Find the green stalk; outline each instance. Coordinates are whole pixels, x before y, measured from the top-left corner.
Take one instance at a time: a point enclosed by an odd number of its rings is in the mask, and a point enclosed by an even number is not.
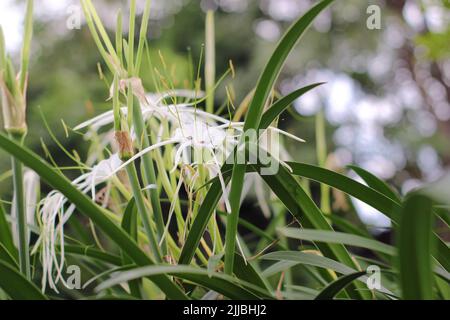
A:
[[[22,54],[21,59],[22,61],[20,75],[20,88],[22,92],[25,90],[27,78],[28,70],[30,55],[30,50],[33,31],[33,0],[28,0],[27,5],[25,22],[25,26],[24,43],[22,49]]]
[[[86,1],[88,0],[82,0],[81,5],[85,15],[86,23],[90,31],[96,45],[105,63],[113,74],[115,70],[115,69],[110,60],[109,57],[108,53],[105,48],[101,40],[94,23],[93,17],[91,13],[92,7],[89,6],[89,2]]]
[[[115,41],[116,49],[120,65],[123,65],[123,48],[122,37],[123,21],[122,12],[123,11],[119,10],[117,15],[116,30],[116,37]]]
[[[210,113],[214,113],[214,97],[215,75],[215,40],[214,11],[210,10],[209,9],[206,15],[205,36],[205,77],[206,99],[206,111]]]
[[[131,0],[130,5],[130,16],[129,25],[128,46],[128,73],[130,77],[134,72],[134,43],[135,29],[136,7],[136,0]]]
[[[13,156],[12,159],[13,183],[14,187],[15,203],[16,216],[17,222],[16,222],[18,238],[20,271],[29,281],[31,278],[30,267],[29,246],[27,237],[28,233],[27,220],[25,206],[25,200],[23,180],[23,166],[21,162]],[[15,140],[21,145],[23,145],[23,140],[26,134],[10,134],[11,139]]]
[[[162,237],[164,230],[164,223],[161,206],[159,200],[159,193],[157,189],[149,189],[151,204],[156,224],[158,235],[158,240]],[[150,146],[150,141],[148,136],[146,133],[141,108],[137,106],[133,108],[134,115],[133,117],[134,127],[137,137],[140,137],[140,141],[142,144],[142,148],[146,148]],[[141,157],[142,161],[144,177],[147,183],[152,184],[156,184],[156,175],[152,157],[151,153],[147,153]],[[166,252],[165,246],[163,246],[163,252]]]
[[[234,263],[235,255],[235,245],[237,234],[237,230],[239,218],[240,200],[245,173],[246,169],[245,165],[237,164],[235,157],[235,163],[233,167],[232,173],[232,177],[230,193],[230,200],[235,199],[231,204],[232,205],[231,212],[227,219],[227,225],[225,239],[225,262],[224,272],[230,276],[233,272]]]
[[[147,0],[145,6],[144,12],[142,18],[142,22],[140,31],[138,48],[136,57],[135,74],[139,74],[141,64],[142,60],[144,45],[145,44],[148,27],[148,25],[150,14],[150,7],[151,1]]]
[[[114,49],[114,47],[107,33],[105,28],[102,23],[100,18],[97,13],[91,1],[92,0],[82,0],[81,3],[84,9],[86,7],[85,13],[88,12],[86,19],[90,18],[90,23],[92,26],[92,21],[94,22],[106,47],[111,58],[117,63],[119,59]],[[91,33],[95,33],[98,39],[98,34],[95,28],[90,27]],[[106,62],[111,62],[106,55]],[[89,23],[87,19],[88,25]]]
[[[149,215],[147,214],[145,204],[140,185],[136,168],[134,164],[129,164],[126,168],[132,190],[136,203],[137,209],[141,216],[144,227],[148,237],[150,246],[153,252],[155,258],[157,262],[162,262],[162,257],[159,248],[157,240],[150,222]]]
[[[326,140],[326,136],[325,119],[323,109],[317,113],[316,118],[315,132],[316,138],[316,148],[318,164],[321,167],[326,168],[327,149]],[[322,212],[326,214],[331,214],[330,197],[330,186],[323,184],[320,185],[321,191],[321,196],[320,207]]]

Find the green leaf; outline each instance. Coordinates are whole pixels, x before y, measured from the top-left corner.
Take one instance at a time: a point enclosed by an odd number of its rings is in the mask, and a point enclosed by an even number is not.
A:
[[[33,283],[29,281],[15,268],[8,264],[3,261],[0,261],[0,288],[6,292],[12,299],[19,300],[45,300],[47,299],[41,292]]]
[[[6,213],[1,203],[0,204],[0,244],[2,244],[9,253],[13,255],[17,260],[18,257],[18,253],[13,241],[11,230],[6,217]]]
[[[288,165],[293,169],[293,174],[324,183],[360,200],[368,204],[383,213],[394,221],[398,221],[398,211],[401,205],[377,191],[367,186],[335,172],[326,169],[311,165],[302,163],[288,162]],[[199,214],[193,222],[192,227],[182,251],[182,256],[179,263],[187,264],[191,261],[196,249],[205,230],[208,221],[217,204],[222,191],[218,179],[212,179],[211,182],[213,184],[207,194],[204,202],[200,208]],[[438,238],[438,251],[437,260],[448,270],[450,270],[450,260],[448,247],[442,240]],[[290,208],[295,212],[296,203],[278,180],[273,179],[274,190],[280,188],[285,191],[279,192],[278,197],[283,200],[284,204]],[[222,172],[226,181],[228,181],[230,172],[230,165],[223,165]],[[246,171],[255,171],[255,169],[248,167]]]
[[[182,279],[193,282],[208,289],[218,292],[231,299],[273,299],[273,297],[266,291],[254,285],[227,275],[220,273],[211,273],[204,269],[187,266],[151,266],[147,267],[138,268],[116,274],[110,279],[100,284],[95,291],[101,291],[128,281],[150,276],[165,274],[169,274]]]
[[[121,265],[122,262],[120,257],[91,247],[86,246],[72,245],[65,245],[64,248],[66,254],[77,255],[95,259],[109,264],[116,265]]]
[[[304,94],[308,92],[318,86],[323,85],[323,81],[322,83],[317,83],[303,87],[292,92],[284,97],[280,99],[269,108],[262,116],[259,126],[260,129],[265,129],[270,126],[271,123],[279,116],[297,99]]]
[[[313,7],[294,23],[285,34],[276,47],[258,81],[253,98],[248,111],[245,122],[244,131],[248,129],[255,129],[259,127],[259,125],[263,108],[272,89],[289,54],[301,37],[311,24],[314,19],[329,5],[334,1],[332,0],[323,0]]]
[[[366,182],[368,186],[388,197],[394,201],[400,204],[401,200],[397,193],[392,190],[385,182],[381,180],[371,173],[359,167],[353,165],[349,165],[348,168],[352,169],[354,171]]]
[[[0,244],[0,260],[2,260],[10,265],[15,267],[19,270],[19,266],[17,261],[11,254],[7,249],[1,242]]]
[[[407,299],[421,300],[424,299],[432,299],[433,276],[432,267],[433,238],[432,233],[433,223],[432,200],[425,196],[418,194],[414,194],[406,198],[402,208],[400,222],[398,228],[397,244],[399,253],[399,274],[400,286],[402,290],[402,298]]]
[[[311,228],[323,230],[334,231],[329,224],[321,211],[314,202],[307,194],[287,169],[279,164],[278,174],[274,175],[261,175],[261,178],[268,184],[271,189],[283,203],[295,218],[299,221],[301,225],[307,228]],[[316,245],[323,254],[328,257],[341,262],[352,268],[358,269],[358,267],[344,246],[340,244],[326,243],[317,243]],[[366,292],[360,290],[356,291],[352,291],[348,292],[355,298],[359,297],[370,298]],[[272,157],[271,161],[275,161]]]
[[[346,275],[351,274],[358,271],[345,265],[339,262],[332,259],[315,254],[296,251],[277,251],[262,256],[258,259],[265,260],[281,261],[287,263],[283,267],[288,265],[292,266],[298,264],[307,265],[332,270],[338,273]],[[263,275],[266,277],[280,271],[279,266],[276,270],[270,267],[263,271]]]
[[[93,202],[85,195],[75,188],[67,178],[61,175],[52,167],[33,152],[11,140],[2,133],[0,133],[0,147],[40,175],[43,180],[47,182],[50,186],[59,191],[72,203],[76,206],[78,210],[93,221],[95,225],[107,235],[124,251],[130,256],[137,265],[144,266],[154,264],[154,263],[123,230],[108,218],[106,216],[101,208]],[[172,282],[166,275],[156,275],[150,279],[155,282],[162,291],[166,293],[169,298],[176,299],[186,299],[186,297],[179,287]]]
[[[396,250],[394,247],[372,239],[360,236],[340,232],[319,230],[288,228],[282,228],[278,231],[285,236],[291,238],[308,241],[312,241],[328,243],[335,243],[348,245],[372,250],[391,255],[396,255]]]
[[[249,283],[251,283],[267,291],[266,285],[263,280],[249,262],[244,260],[242,256],[236,253],[236,256],[234,260],[234,273],[236,277]]]
[[[321,183],[324,183],[360,200],[371,206],[387,216],[389,218],[395,223],[399,223],[399,214],[401,206],[390,198],[375,190],[351,179],[345,176],[329,170],[315,166],[303,163],[288,162],[288,165],[293,169],[293,174],[314,180]],[[439,262],[447,271],[450,270],[450,253],[447,244],[435,234],[433,236],[436,242],[437,248],[436,258]]]
[[[193,222],[187,238],[185,243],[182,249],[179,260],[179,264],[189,264],[194,256],[195,252],[202,237],[210,218],[218,203],[220,199],[222,192],[222,188],[219,180],[216,179],[211,186],[206,195]],[[229,179],[229,175],[224,177],[226,183],[228,183]]]
[[[334,0],[323,0],[314,6],[294,23],[285,34],[282,38],[271,56],[260,77],[256,86],[254,96],[247,112],[243,129],[245,134],[248,130],[254,129],[258,129],[261,121],[262,112],[271,91],[289,54],[301,37],[311,24],[315,17],[330,4]],[[229,198],[231,207],[231,213],[228,217],[225,239],[225,273],[230,274],[232,273],[234,262],[235,245],[239,216],[240,202],[244,178],[246,170],[246,166],[241,164],[237,164],[236,160],[233,168]],[[247,143],[241,139],[240,144]]]
[[[334,298],[337,294],[355,280],[366,274],[366,272],[362,271],[363,272],[358,272],[342,276],[342,277],[331,283],[320,292],[315,298],[315,300],[330,300]]]
[[[357,235],[364,237],[368,237],[372,236],[370,234],[367,230],[364,225],[356,225],[354,224],[345,217],[341,216],[339,216],[336,214],[332,214],[327,216],[327,217],[334,226],[338,229],[344,232]]]
[[[268,277],[279,272],[296,265],[303,265],[327,269],[334,271],[341,274],[346,275],[357,273],[358,271],[351,268],[337,261],[315,254],[296,251],[277,251],[262,256],[258,259],[265,260],[277,261],[277,262],[263,271],[262,276]],[[366,284],[367,278],[366,276],[362,276],[357,279],[359,283],[364,282],[364,289],[367,289]],[[382,286],[379,291],[384,294],[393,295],[389,290]]]
[[[137,209],[135,205],[135,201],[133,197],[129,202],[127,206],[123,215],[121,226],[125,231],[133,240],[137,241],[138,234],[137,223]]]

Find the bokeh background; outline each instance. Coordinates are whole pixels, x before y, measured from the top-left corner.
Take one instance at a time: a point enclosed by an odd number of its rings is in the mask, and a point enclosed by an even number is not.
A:
[[[284,94],[309,83],[324,81],[325,85],[296,101],[293,112],[283,114],[279,124],[284,129],[305,139],[307,144],[286,146],[294,160],[317,164],[315,138],[315,116],[322,111],[327,121],[328,166],[338,171],[350,164],[357,164],[391,183],[401,194],[442,176],[450,166],[450,4],[448,0],[391,0],[377,1],[341,0],[321,14],[289,59],[276,89]],[[316,1],[306,0],[153,0],[149,37],[152,54],[157,62],[159,49],[181,87],[188,76],[188,52],[198,61],[204,38],[205,10],[213,8],[216,12],[217,76],[227,70],[231,58],[236,70],[236,78],[232,81],[237,105],[252,89],[267,59],[286,28]],[[111,107],[107,101],[108,89],[99,78],[97,64],[101,59],[83,19],[79,30],[67,28],[67,19],[79,10],[77,0],[36,0],[36,23],[30,74],[28,112],[29,134],[25,144],[44,156],[43,143],[59,165],[63,165],[69,161],[51,140],[42,120],[40,109],[58,138],[69,150],[74,149],[83,155],[83,138],[75,133],[66,136],[62,120],[70,127]],[[24,1],[2,0],[0,4],[0,23],[4,29],[9,53],[18,60],[24,8]],[[127,13],[127,1],[112,1],[93,0],[109,30],[114,30],[116,12],[120,8]],[[355,201],[354,206],[367,223],[381,228],[390,226],[376,211]],[[0,195],[7,198],[10,192],[9,159],[5,153],[0,152]],[[368,6],[374,4],[381,8],[381,30],[369,30],[366,24]],[[143,80],[147,89],[152,90],[150,75],[144,72]],[[219,89],[216,100],[219,106],[225,98],[225,92]],[[143,1],[137,1],[142,12]]]

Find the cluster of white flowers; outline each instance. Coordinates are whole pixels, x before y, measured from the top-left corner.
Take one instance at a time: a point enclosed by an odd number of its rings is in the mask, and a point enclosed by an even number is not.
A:
[[[62,273],[65,261],[64,246],[64,226],[75,210],[75,206],[68,203],[68,199],[58,191],[53,190],[40,202],[38,219],[40,228],[40,236],[35,246],[35,250],[40,247],[41,258],[43,269],[42,287],[44,292],[48,281],[49,287],[58,292],[56,285],[60,280],[66,286]],[[93,201],[95,201],[96,189],[97,185],[107,182],[122,163],[122,162],[116,154],[107,159],[101,161],[88,172],[81,175],[71,183],[84,194],[90,193]],[[56,277],[54,277],[54,271],[56,271]]]
[[[242,133],[244,122],[233,122],[214,114],[209,113],[197,108],[195,101],[202,93],[185,90],[176,90],[161,94],[150,94],[141,100],[141,109],[145,123],[154,118],[160,126],[156,128],[152,128],[157,137],[156,143],[142,150],[123,163],[116,154],[106,160],[102,160],[89,171],[72,182],[83,193],[91,193],[91,197],[95,202],[95,189],[98,184],[104,183],[126,166],[150,151],[170,145],[175,146],[172,171],[180,168],[179,180],[175,192],[175,196],[181,188],[184,174],[191,175],[190,181],[194,181],[198,176],[198,170],[194,170],[200,165],[207,169],[210,179],[218,176],[223,190],[222,201],[229,213],[231,210],[228,198],[228,191],[220,169],[223,164],[238,143]],[[41,201],[40,210],[41,234],[38,244],[42,248],[41,252],[44,269],[44,276],[42,282],[44,290],[47,281],[52,289],[56,290],[56,283],[61,280],[65,284],[61,274],[64,263],[64,225],[76,209],[73,204],[67,204],[67,199],[57,191],[52,191]],[[86,135],[96,132],[102,127],[113,124],[114,118],[113,111],[108,111],[77,126],[75,130],[89,128]],[[165,104],[165,100],[169,99],[174,100],[175,96],[193,102],[188,103],[172,104]],[[288,133],[273,127],[268,127],[269,131],[283,134],[298,141],[302,140]],[[162,136],[169,123],[169,138],[162,140]],[[123,115],[127,115],[127,108],[120,108]],[[169,215],[169,223],[174,207],[172,203]],[[131,137],[137,139],[133,129],[131,128]],[[105,146],[112,143],[113,139],[106,141]],[[194,173],[190,170],[182,170],[186,167],[193,168]],[[113,137],[112,130],[106,136]],[[54,267],[57,278],[53,278]],[[56,249],[59,244],[59,256]]]
[[[231,121],[217,115],[209,113],[197,108],[195,103],[164,104],[164,99],[177,97],[195,99],[202,94],[186,90],[175,90],[158,95],[150,94],[146,96],[146,103],[141,102],[141,110],[145,121],[152,119],[158,120],[160,125],[155,133],[158,138],[156,143],[142,150],[121,166],[119,170],[146,153],[170,144],[176,146],[176,151],[173,155],[173,172],[178,166],[188,165],[194,168],[201,165],[208,169],[210,179],[219,176],[223,190],[223,197],[227,210],[231,210],[228,201],[227,190],[220,169],[222,165],[238,143],[243,130],[244,123]],[[102,127],[113,123],[114,116],[112,111],[108,111],[77,126],[74,130],[79,130],[87,127],[96,132]],[[269,127],[268,131],[284,135],[297,141],[304,142],[293,135],[274,127]],[[160,140],[164,129],[164,123],[169,123],[171,132],[169,139]],[[121,112],[126,115],[128,109],[122,108]],[[131,137],[136,138],[133,129]],[[282,159],[277,159],[283,164]]]

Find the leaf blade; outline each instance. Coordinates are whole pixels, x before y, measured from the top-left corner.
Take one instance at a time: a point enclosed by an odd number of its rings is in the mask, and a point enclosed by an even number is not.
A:
[[[410,299],[418,300],[426,299],[432,299],[433,276],[432,273],[432,255],[433,247],[432,226],[433,222],[432,201],[428,197],[418,194],[414,194],[407,198],[402,208],[400,222],[398,229],[398,239],[399,261],[400,276],[399,277],[403,299]]]

